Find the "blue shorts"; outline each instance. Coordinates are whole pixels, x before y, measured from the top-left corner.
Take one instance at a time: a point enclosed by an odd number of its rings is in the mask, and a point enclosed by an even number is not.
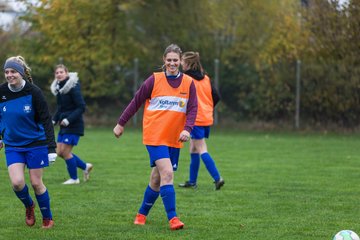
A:
[[[210,127],[208,126],[194,126],[192,131],[190,135],[191,137],[191,139],[197,139],[199,140],[205,138],[209,138],[210,132]]]
[[[69,145],[76,146],[78,144],[80,137],[79,135],[71,134],[58,134],[57,142],[59,143],[63,143]]]
[[[49,166],[48,155],[48,150],[47,146],[40,146],[38,147],[28,148],[6,147],[5,150],[5,154],[7,163],[7,167],[8,167],[12,164],[17,163],[24,163],[27,167],[29,169],[36,169],[43,168]]]
[[[155,161],[162,158],[170,158],[172,166],[173,166],[173,171],[176,171],[178,167],[178,162],[180,153],[180,149],[178,148],[170,147],[162,145],[160,146],[154,146],[146,145],[146,147],[148,151],[150,159],[150,165],[151,167],[155,167],[156,165]]]

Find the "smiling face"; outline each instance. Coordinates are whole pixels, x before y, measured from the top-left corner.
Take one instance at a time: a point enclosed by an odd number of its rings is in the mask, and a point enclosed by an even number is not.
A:
[[[178,53],[172,52],[168,52],[164,58],[163,58],[166,70],[166,74],[169,75],[177,75],[179,71],[180,61],[180,56]]]
[[[21,85],[22,79],[23,79],[20,73],[15,70],[11,68],[6,68],[5,71],[5,78],[10,85],[11,86],[15,88],[20,87]]]
[[[59,67],[55,70],[55,76],[56,80],[61,81],[65,80],[68,76],[68,71],[67,73],[66,69]]]

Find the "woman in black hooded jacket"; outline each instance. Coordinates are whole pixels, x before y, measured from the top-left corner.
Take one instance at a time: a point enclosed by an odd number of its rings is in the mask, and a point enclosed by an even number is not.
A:
[[[72,152],[73,147],[77,145],[80,137],[84,135],[84,125],[83,114],[85,110],[85,102],[82,95],[79,79],[77,73],[69,73],[67,67],[62,64],[56,66],[55,71],[55,79],[51,85],[51,92],[57,97],[57,110],[52,120],[54,125],[58,123],[60,125],[60,129],[57,140],[57,154],[65,160],[70,178],[62,184],[79,184],[80,181],[77,175],[77,168],[83,169],[84,181],[88,181],[90,172],[94,166],[90,163],[87,163],[82,160]]]

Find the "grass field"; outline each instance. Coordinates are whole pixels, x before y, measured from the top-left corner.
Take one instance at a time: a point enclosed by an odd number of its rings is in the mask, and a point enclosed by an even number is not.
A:
[[[141,202],[144,190],[148,181],[150,170],[147,152],[141,141],[141,131],[127,128],[121,139],[115,139],[110,129],[87,129],[86,134],[74,151],[85,160],[94,164],[94,169],[89,182],[71,186],[65,186],[61,184],[67,177],[65,163],[59,157],[55,164],[45,170],[44,181],[50,193],[52,209],[55,221],[55,228],[48,230],[41,230],[41,213],[36,207],[37,223],[32,229],[26,226],[24,220],[24,208],[11,189],[3,153],[1,151],[0,180],[0,239],[174,239],[276,239],[300,240],[331,239],[336,232],[343,229],[351,229],[360,234],[360,185],[360,135],[352,135],[283,133],[255,133],[228,131],[213,129],[211,137],[208,141],[208,147],[226,183],[220,191],[214,191],[212,179],[201,164],[197,189],[179,189],[177,184],[187,179],[189,162],[188,145],[182,150],[179,169],[175,174],[177,205],[177,211],[186,227],[180,231],[170,231],[162,202],[160,197],[148,217],[146,226],[135,226],[132,222]]]

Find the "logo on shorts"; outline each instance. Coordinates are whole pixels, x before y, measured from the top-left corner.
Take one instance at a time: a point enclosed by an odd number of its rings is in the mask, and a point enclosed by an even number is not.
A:
[[[177,168],[177,164],[175,164],[174,163],[173,168]]]
[[[31,105],[24,105],[23,109],[25,113],[30,113],[32,110]]]
[[[40,164],[40,165],[44,165],[44,161],[42,160]]]
[[[70,139],[66,138],[65,137],[64,142],[69,142],[69,140]]]

